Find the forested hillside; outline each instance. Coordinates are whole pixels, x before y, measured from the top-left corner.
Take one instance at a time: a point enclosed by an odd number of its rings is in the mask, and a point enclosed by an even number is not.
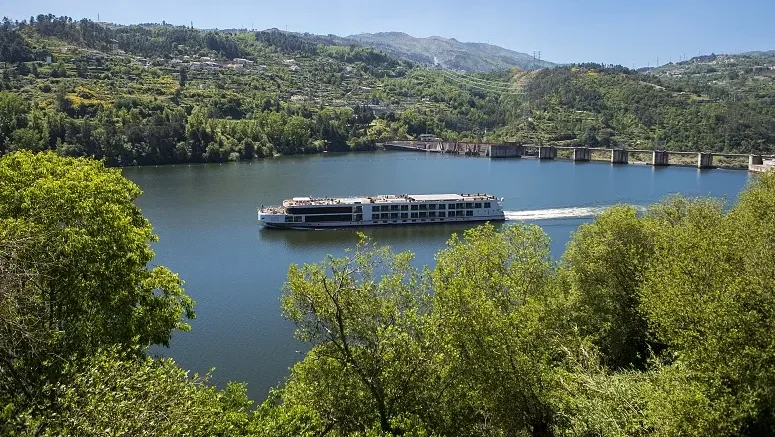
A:
[[[486,127],[492,130],[506,122],[497,94],[478,90],[465,90],[432,71],[421,69],[367,47],[314,43],[297,36],[276,31],[231,33],[198,30],[168,25],[140,26],[109,26],[82,20],[42,15],[17,23],[6,21],[0,29],[2,79],[0,83],[0,153],[21,149],[34,150],[55,149],[67,156],[93,156],[115,166],[187,162],[216,162],[285,154],[374,148],[377,141],[387,138],[414,138],[421,133],[432,132],[451,140],[471,138]]]
[[[637,72],[620,66],[585,64],[529,71],[515,69],[473,74],[423,67],[390,56],[376,49],[347,43],[347,39],[276,31],[205,31],[167,24],[119,26],[41,14],[21,22],[5,21],[0,28],[0,152],[53,149],[66,156],[93,156],[115,166],[254,159],[273,155],[374,149],[377,143],[388,139],[416,139],[420,133],[433,133],[447,141],[509,141],[565,145],[772,153],[775,146],[775,57],[767,52],[731,56],[711,55]]]
[[[715,66],[708,61],[696,60],[681,65],[637,72],[625,68],[587,64],[543,70],[531,74],[525,86],[522,103],[510,115],[508,128],[500,131],[499,138],[518,137],[524,141],[562,144],[649,149],[655,147],[673,150],[697,150],[739,152],[772,152],[775,145],[775,70],[775,57],[737,57],[735,62]]]

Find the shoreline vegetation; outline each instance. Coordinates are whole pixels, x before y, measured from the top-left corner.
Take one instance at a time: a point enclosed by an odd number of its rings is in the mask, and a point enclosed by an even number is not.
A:
[[[136,434],[159,436],[481,436],[524,435],[536,437],[583,435],[632,436],[708,435],[755,436],[775,433],[772,387],[775,332],[772,276],[775,264],[775,173],[756,175],[732,206],[710,198],[670,197],[642,211],[628,204],[611,207],[577,229],[560,258],[550,256],[548,236],[537,225],[511,224],[497,229],[489,223],[452,235],[432,266],[416,269],[411,251],[398,253],[363,236],[353,250],[310,264],[289,266],[280,301],[283,316],[296,326],[296,337],[311,347],[265,400],[249,400],[244,383],[231,382],[221,389],[210,384],[208,375],[191,375],[171,359],[147,356],[149,345],[167,345],[174,331],[189,331],[195,305],[182,287],[184,279],[162,266],[151,267],[153,230],[134,203],[139,187],[99,161],[23,151],[0,157],[0,434],[24,436]]]
[[[63,156],[89,156],[117,166],[248,160],[267,156],[332,151],[372,150],[380,140],[415,139],[426,132],[448,141],[493,142],[513,141],[533,144],[577,146],[773,154],[775,132],[775,54],[706,55],[653,68],[633,70],[620,66],[589,63],[526,71],[517,69],[471,74],[439,69],[392,57],[369,46],[339,44],[335,38],[268,30],[259,32],[202,30],[164,23],[123,26],[42,14],[18,22],[4,20],[0,26],[0,155],[19,150],[55,150]]]

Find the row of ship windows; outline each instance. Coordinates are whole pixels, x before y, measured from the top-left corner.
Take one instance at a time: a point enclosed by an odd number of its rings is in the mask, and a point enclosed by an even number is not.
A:
[[[469,217],[473,216],[473,211],[469,210],[465,211],[461,210],[455,211],[442,211],[418,212],[390,213],[372,214],[372,220],[400,219],[433,218],[462,217]],[[313,216],[307,217],[307,221],[302,215],[286,215],[284,219],[286,223],[290,223],[308,221],[312,222],[333,221],[363,221],[363,214],[356,214],[354,215],[329,215]]]
[[[387,220],[376,220],[373,222],[378,223],[398,223],[398,220],[387,221]],[[443,220],[441,219],[429,219],[427,220],[432,222],[438,220],[439,222],[443,222]],[[409,221],[405,219],[400,222],[405,223]],[[411,222],[416,222],[419,220],[413,219],[412,218]],[[426,222],[426,219],[421,219],[420,222]]]
[[[491,202],[466,202],[468,203],[434,204],[423,204],[401,205],[385,205],[381,206],[379,205],[371,207],[373,212],[404,211],[410,211],[443,210],[447,209],[452,210],[458,209],[487,208],[491,208]]]
[[[473,216],[473,211],[470,210],[466,211],[459,210],[457,211],[449,211],[448,216],[445,211],[435,212],[437,211],[425,212],[397,213],[390,213],[372,214],[372,220],[385,219],[395,219],[402,218],[400,219],[413,218],[436,218]]]

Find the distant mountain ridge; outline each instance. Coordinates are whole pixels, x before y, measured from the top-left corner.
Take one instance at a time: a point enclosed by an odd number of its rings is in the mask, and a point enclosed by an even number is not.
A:
[[[769,50],[763,51],[759,50],[757,51],[750,51],[741,53],[741,55],[755,56],[764,57],[771,57],[775,56],[775,50]]]
[[[447,38],[436,36],[425,38],[414,37],[402,32],[381,32],[377,33],[363,33],[344,37],[344,39],[352,41],[362,45],[372,46],[398,58],[426,64],[438,64],[445,68],[474,72],[480,72],[504,70],[514,66],[524,70],[530,70],[556,66],[553,63],[537,59],[531,55],[507,49],[499,46],[483,43],[461,42],[453,38]]]
[[[555,67],[555,63],[536,59],[532,55],[485,43],[461,42],[455,39],[436,36],[422,38],[395,31],[372,33],[364,33],[346,36],[328,35],[284,31],[276,28],[272,28],[258,32],[277,32],[298,37],[312,42],[336,45],[350,45],[371,46],[395,58],[428,65],[439,65],[444,68],[469,72],[503,71],[515,66],[523,70],[532,70]],[[199,29],[228,33],[239,33],[248,32],[248,29]],[[150,28],[168,26],[173,27],[168,23],[143,23],[138,26]]]

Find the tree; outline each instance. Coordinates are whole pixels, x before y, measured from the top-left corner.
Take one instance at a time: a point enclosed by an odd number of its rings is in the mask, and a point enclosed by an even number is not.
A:
[[[40,151],[45,147],[47,138],[44,137],[45,131],[25,127],[25,128],[16,129],[12,134],[9,143],[10,145],[9,150],[19,150]]]
[[[16,68],[17,74],[21,76],[25,76],[29,75],[31,71],[30,69],[25,62],[22,62],[18,63]]]
[[[45,405],[45,386],[57,381],[66,362],[78,357],[90,356],[102,347],[113,345],[142,349],[153,344],[168,345],[173,329],[189,330],[182,317],[193,317],[193,301],[183,293],[179,277],[162,266],[150,268],[147,264],[154,258],[149,243],[156,240],[150,224],[142,215],[133,200],[141,193],[136,185],[121,176],[117,170],[106,169],[101,162],[84,159],[63,158],[51,152],[35,154],[25,151],[9,154],[0,159],[0,256],[6,266],[3,270],[12,277],[13,292],[4,296],[2,311],[23,322],[26,341],[21,341],[12,330],[0,331],[0,358],[3,362],[0,385],[9,389],[0,393],[0,403],[16,401],[18,405]]]
[[[179,84],[182,88],[186,85],[187,81],[187,69],[183,67],[181,67],[179,71]]]
[[[506,435],[528,434],[534,436],[548,436],[558,423],[552,397],[559,386],[553,368],[566,354],[564,349],[575,349],[554,326],[559,326],[554,319],[560,300],[553,287],[554,272],[549,257],[548,238],[536,225],[511,225],[499,232],[490,224],[465,231],[462,241],[455,234],[437,257],[437,266],[433,273],[435,322],[442,343],[449,345],[454,377],[467,387],[472,404],[478,407],[480,427],[498,429]]]
[[[15,428],[24,429],[31,426],[31,415],[28,410],[37,394],[31,382],[35,375],[24,366],[24,360],[42,360],[46,358],[44,351],[48,343],[54,340],[56,333],[46,327],[46,311],[45,302],[33,293],[29,292],[30,284],[34,284],[38,274],[34,267],[35,263],[46,264],[53,262],[50,257],[43,256],[45,243],[44,234],[40,228],[17,220],[0,219],[0,411],[0,434],[7,435]]]
[[[384,432],[400,432],[394,422],[403,413],[416,411],[421,399],[428,395],[430,345],[424,333],[424,316],[428,309],[428,285],[410,265],[411,253],[392,254],[387,247],[374,247],[362,236],[353,256],[336,259],[329,256],[323,263],[290,267],[282,301],[283,314],[296,324],[296,335],[300,340],[312,343],[314,347],[305,360],[294,368],[289,384],[288,400],[294,405],[306,405],[316,412],[326,428],[336,428],[344,434],[369,428],[375,423]]]
[[[775,358],[775,311],[772,304],[775,297],[772,281],[775,265],[772,254],[775,249],[775,173],[761,177],[741,195],[738,204],[726,215],[720,202],[677,200],[657,210],[662,226],[656,240],[655,254],[642,288],[643,309],[655,329],[655,334],[668,348],[661,358],[662,367],[658,368],[649,395],[648,420],[661,435],[771,435],[775,429],[775,396],[772,390],[775,373],[771,364]]]
[[[0,92],[0,156],[8,149],[11,133],[18,128],[26,127],[26,120],[25,116],[29,111],[28,106],[24,99],[16,94],[8,92]]]
[[[649,341],[647,320],[640,310],[640,285],[653,252],[652,243],[653,236],[644,220],[639,219],[637,210],[630,206],[617,206],[607,210],[592,223],[583,225],[575,232],[562,258],[564,275],[571,298],[569,311],[583,336],[588,336],[601,351],[605,364],[613,369],[630,368],[644,369],[653,345]]]
[[[187,371],[178,367],[170,358],[154,359],[121,352],[115,348],[109,348],[70,364],[66,367],[62,381],[53,388],[58,402],[57,413],[50,416],[46,435],[72,435],[91,436],[118,435],[185,436],[246,436],[249,420],[248,411],[251,403],[247,398],[244,384],[229,383],[224,391],[220,391],[208,384],[210,375],[189,377]]]

